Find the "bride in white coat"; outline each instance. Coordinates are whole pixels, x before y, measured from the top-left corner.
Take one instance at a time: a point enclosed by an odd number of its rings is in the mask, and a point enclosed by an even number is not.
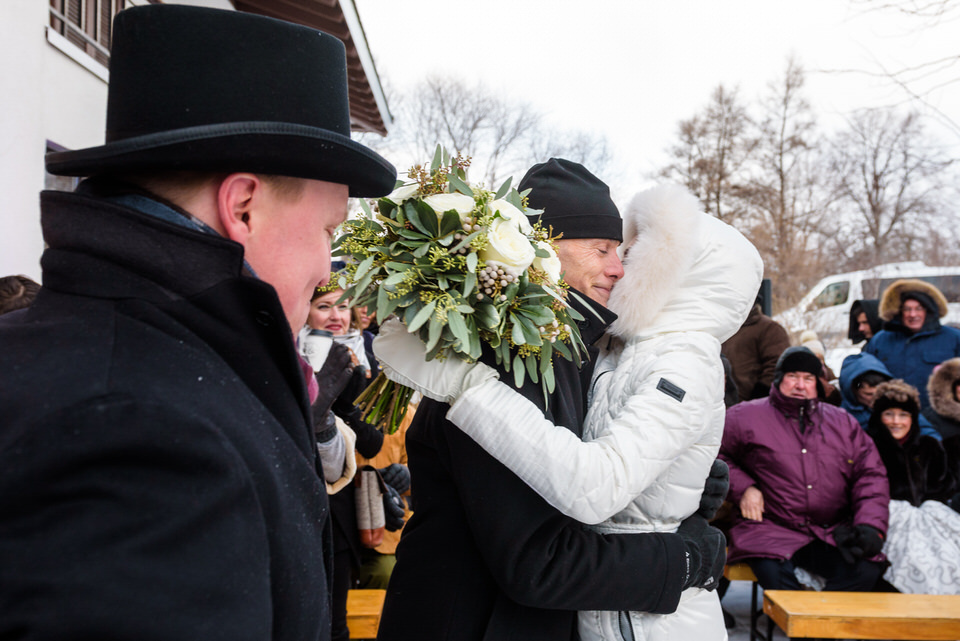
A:
[[[520,477],[555,508],[603,533],[675,531],[682,520],[697,510],[705,480],[719,449],[725,416],[723,371],[719,345],[739,329],[755,301],[764,266],[755,248],[738,231],[703,212],[697,200],[682,187],[661,186],[636,195],[624,213],[624,278],[615,286],[608,305],[619,317],[600,344],[582,442],[576,435],[547,421],[540,410],[508,385],[492,379],[461,392],[446,417]],[[702,641],[727,638],[717,592],[691,588],[683,593],[677,611],[669,615],[584,610],[578,618],[582,640],[642,640],[695,639]],[[413,382],[402,374],[406,364],[385,354],[387,374],[406,384]]]

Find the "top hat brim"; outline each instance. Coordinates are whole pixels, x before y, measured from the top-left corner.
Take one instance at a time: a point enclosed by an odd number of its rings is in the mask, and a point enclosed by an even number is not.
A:
[[[343,135],[321,128],[283,122],[256,122],[223,123],[197,126],[131,137],[84,149],[49,153],[46,157],[46,170],[55,175],[84,176],[169,171],[250,172],[313,179],[347,185],[351,197],[379,197],[387,194],[394,188],[397,176],[394,166],[377,153]]]

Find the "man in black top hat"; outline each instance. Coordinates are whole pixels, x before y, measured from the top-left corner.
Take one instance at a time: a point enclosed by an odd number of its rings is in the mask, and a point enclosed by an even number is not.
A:
[[[389,585],[378,634],[380,641],[481,640],[555,641],[577,639],[577,610],[632,610],[661,613],[675,612],[683,587],[706,585],[711,573],[714,586],[723,565],[723,538],[704,529],[691,539],[675,533],[601,534],[562,514],[446,418],[451,405],[428,398],[422,401],[405,437],[414,497],[414,514],[406,525],[397,550],[397,562]],[[569,301],[585,319],[577,324],[590,356],[582,368],[565,359],[554,360],[556,390],[545,398],[540,384],[527,381],[518,391],[543,409],[545,417],[581,436],[596,349],[593,345],[616,316],[604,307],[612,287],[624,272],[616,250],[622,240],[621,219],[605,184],[579,164],[558,158],[533,167],[519,184],[520,192],[527,190],[530,207],[544,210],[540,221],[562,237],[557,248],[566,282],[593,300],[590,311],[573,296]],[[489,371],[447,359],[438,378],[441,385],[458,386],[447,366]],[[387,360],[396,369],[404,369],[392,351]],[[391,335],[391,322],[381,326],[381,335]],[[384,341],[373,342],[379,359]],[[416,345],[421,363],[423,345]],[[404,366],[415,361],[401,357]],[[494,366],[493,357],[482,359]]]
[[[120,12],[114,23],[106,145],[48,155],[46,168],[53,173],[88,177],[74,193],[45,192],[42,196],[43,288],[32,306],[0,320],[0,638],[273,639],[330,639],[329,524],[324,476],[341,470],[323,470],[311,416],[311,390],[294,346],[293,334],[306,320],[311,292],[329,279],[331,233],[345,217],[348,195],[375,196],[389,192],[397,176],[392,165],[350,138],[344,45],[332,35],[252,14],[154,3]]]

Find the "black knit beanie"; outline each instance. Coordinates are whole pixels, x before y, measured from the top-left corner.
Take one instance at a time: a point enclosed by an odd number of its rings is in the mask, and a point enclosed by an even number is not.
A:
[[[774,384],[778,386],[786,373],[793,372],[806,372],[818,377],[822,374],[823,369],[823,365],[819,358],[808,348],[802,346],[788,347],[781,355],[776,364],[775,371]]]
[[[589,238],[611,239],[622,243],[622,223],[618,209],[610,197],[609,187],[580,164],[565,159],[553,158],[546,162],[535,165],[528,171],[519,184],[518,191],[531,190],[527,197],[530,208],[543,210],[540,220],[544,227],[552,227],[554,235],[563,233],[562,239]]]

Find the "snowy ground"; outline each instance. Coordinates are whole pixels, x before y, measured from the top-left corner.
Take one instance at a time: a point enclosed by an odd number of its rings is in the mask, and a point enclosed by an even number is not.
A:
[[[752,583],[745,581],[732,581],[722,601],[723,607],[735,617],[736,625],[733,629],[728,630],[729,641],[749,641],[750,611],[751,589]],[[780,629],[774,626],[773,641],[785,641],[787,638]],[[761,632],[765,633],[768,619],[765,614],[759,618],[758,626]],[[762,608],[762,589],[758,594],[758,606]]]

